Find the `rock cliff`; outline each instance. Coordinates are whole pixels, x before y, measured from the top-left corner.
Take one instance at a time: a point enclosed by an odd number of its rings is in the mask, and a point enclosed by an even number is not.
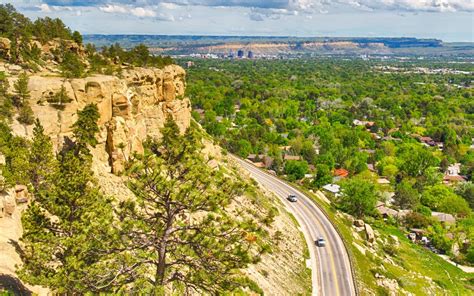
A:
[[[52,138],[56,149],[60,148],[64,137],[70,136],[72,124],[77,120],[76,113],[87,104],[92,103],[97,104],[100,114],[99,126],[101,126],[100,143],[108,155],[111,171],[115,173],[121,172],[123,168],[123,162],[134,152],[139,152],[143,150],[142,143],[148,136],[158,138],[167,116],[171,116],[177,123],[182,132],[190,125],[191,111],[190,101],[184,97],[185,87],[185,71],[180,67],[173,64],[162,69],[152,68],[128,68],[123,70],[121,78],[115,76],[99,75],[77,79],[66,79],[49,75],[30,75],[28,87],[31,93],[30,104],[35,114],[39,119],[44,127],[47,134]],[[63,109],[57,109],[47,101],[64,87],[71,102],[64,104]],[[32,126],[26,126],[14,121],[12,127],[15,134],[29,138],[32,134]],[[14,66],[9,73],[11,86],[16,79]],[[7,64],[4,71],[9,72],[9,68]]]

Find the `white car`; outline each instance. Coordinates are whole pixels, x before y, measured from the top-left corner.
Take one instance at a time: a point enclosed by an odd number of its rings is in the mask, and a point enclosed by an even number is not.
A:
[[[287,200],[289,200],[291,202],[297,202],[297,196],[293,194],[289,194],[291,195],[288,195]]]
[[[319,247],[325,247],[325,243],[326,245],[324,238],[320,236],[315,242],[315,244]]]

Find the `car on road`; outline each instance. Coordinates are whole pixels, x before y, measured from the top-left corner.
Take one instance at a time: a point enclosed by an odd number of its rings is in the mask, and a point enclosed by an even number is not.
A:
[[[327,244],[326,243],[323,237],[320,236],[315,242],[315,244],[319,247],[323,247]]]
[[[297,202],[297,198],[298,199],[296,195],[292,194],[290,194],[289,196],[288,194],[287,200],[289,200],[291,202]]]

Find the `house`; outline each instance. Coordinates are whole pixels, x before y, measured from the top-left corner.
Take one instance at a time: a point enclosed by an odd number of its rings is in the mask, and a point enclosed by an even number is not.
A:
[[[364,121],[356,119],[354,120],[353,121],[353,125],[356,126],[364,126],[368,128],[369,128],[375,125],[375,122],[371,121]]]
[[[436,146],[436,142],[430,137],[421,137],[420,140],[424,143],[430,146]]]
[[[463,176],[457,175],[452,176],[450,175],[445,175],[443,178],[443,183],[446,184],[454,184],[459,183],[466,182],[466,180]]]
[[[280,146],[279,148],[284,151],[290,151],[291,150],[291,146]]]
[[[428,146],[435,146],[437,145],[435,141],[430,137],[426,136],[421,136],[417,134],[413,134],[412,136],[419,140],[422,144],[423,143]]]
[[[333,175],[337,177],[344,178],[348,177],[349,173],[346,169],[340,168],[339,169],[335,169],[333,172]]]
[[[452,225],[456,223],[456,220],[453,215],[445,213],[439,212],[432,212],[432,217],[442,223]]]
[[[327,191],[336,195],[337,196],[340,192],[340,186],[336,184],[327,184],[322,187],[322,188]]]
[[[451,176],[456,176],[460,174],[461,170],[461,165],[460,163],[457,163],[449,165],[445,173],[446,175]]]
[[[378,184],[390,184],[390,181],[386,178],[378,178],[377,181]]]
[[[285,161],[294,160],[298,161],[301,160],[301,156],[298,156],[285,154],[283,158]]]
[[[192,61],[187,61],[186,64],[186,68],[190,68],[190,67],[194,66],[194,62]]]

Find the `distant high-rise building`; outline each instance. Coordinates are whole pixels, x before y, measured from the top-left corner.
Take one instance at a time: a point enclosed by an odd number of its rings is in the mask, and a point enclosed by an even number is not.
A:
[[[238,58],[243,58],[244,56],[244,51],[241,49],[239,49],[237,53]]]
[[[250,59],[253,59],[254,55],[252,51],[248,51],[248,56],[246,56]]]

